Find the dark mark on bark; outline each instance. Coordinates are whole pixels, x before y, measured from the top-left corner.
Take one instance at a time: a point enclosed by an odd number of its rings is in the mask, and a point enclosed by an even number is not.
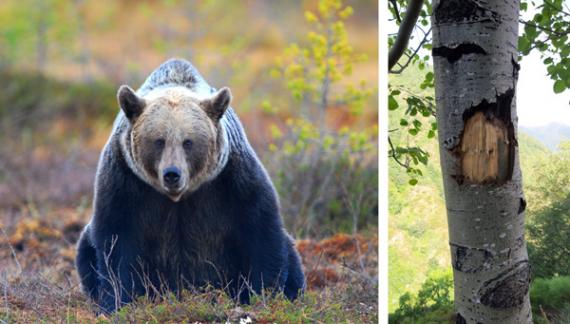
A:
[[[519,306],[524,303],[525,297],[528,292],[530,281],[530,267],[527,260],[519,262],[499,275],[499,276],[484,283],[479,291],[480,300],[483,305],[493,308],[500,309],[506,309]]]
[[[525,199],[522,196],[519,200],[519,205],[518,214],[520,214],[524,212],[526,208],[527,204]]]
[[[518,80],[518,76],[520,69],[520,65],[513,56],[511,59],[511,60],[513,67],[513,77],[516,83],[517,78]]]
[[[486,265],[490,264],[493,258],[493,253],[490,251],[485,249],[473,248],[462,246],[456,244],[450,243],[452,254],[452,264],[454,269],[461,272],[468,273],[476,273],[485,269]]]
[[[495,12],[487,9],[480,6],[478,2],[473,0],[440,0],[439,5],[434,10],[436,24],[445,23],[449,23],[469,21],[496,21],[499,19],[499,15]]]
[[[513,251],[515,251],[521,249],[525,244],[525,239],[524,234],[519,237],[515,239],[515,242],[513,246]]]
[[[463,316],[459,313],[456,314],[456,319],[455,323],[458,324],[467,324],[467,322]]]
[[[455,147],[459,144],[460,140],[459,136],[455,135],[452,136],[447,138],[443,141],[443,143],[444,147],[449,150],[454,148]]]
[[[465,179],[466,178],[462,175],[451,175],[452,178],[456,181],[458,185],[462,185],[464,183]]]
[[[474,54],[487,55],[487,52],[480,46],[476,44],[470,43],[463,43],[453,47],[449,47],[445,46],[437,47],[433,48],[432,53],[434,57],[438,56],[439,57],[443,57],[447,59],[449,63],[454,63],[458,61],[462,56],[470,54]]]

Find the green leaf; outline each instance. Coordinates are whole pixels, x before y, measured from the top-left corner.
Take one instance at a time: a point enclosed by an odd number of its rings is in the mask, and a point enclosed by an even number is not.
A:
[[[554,84],[553,89],[555,94],[556,92],[557,94],[563,92],[566,88],[566,83],[562,80],[557,80]]]
[[[526,37],[532,41],[533,40],[538,36],[538,31],[537,33],[536,27],[530,25],[526,25],[524,28],[526,36]]]
[[[399,106],[398,102],[395,99],[392,95],[389,95],[388,102],[388,106],[389,110],[394,110],[398,108]]]
[[[553,59],[549,57],[547,58],[542,62],[546,65],[548,65],[553,63]]]
[[[418,180],[416,179],[411,179],[407,182],[411,185],[414,186],[418,183]]]
[[[523,53],[527,53],[530,49],[531,44],[529,40],[524,36],[520,36],[518,40],[518,47],[519,51]]]

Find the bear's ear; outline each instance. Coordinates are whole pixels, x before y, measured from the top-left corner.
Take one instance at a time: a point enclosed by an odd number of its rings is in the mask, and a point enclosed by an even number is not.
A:
[[[122,85],[118,90],[117,97],[119,104],[129,121],[134,122],[139,115],[141,114],[146,104],[145,100],[136,95],[133,89],[126,85]]]
[[[204,110],[213,121],[218,122],[221,118],[230,104],[232,97],[230,89],[226,87],[223,87],[211,97],[202,101],[202,106]]]

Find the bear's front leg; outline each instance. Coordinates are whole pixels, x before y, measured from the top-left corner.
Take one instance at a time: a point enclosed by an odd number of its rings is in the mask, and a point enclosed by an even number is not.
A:
[[[244,230],[245,251],[242,252],[245,257],[248,261],[242,275],[247,281],[247,288],[239,294],[240,302],[248,303],[250,290],[259,295],[264,288],[283,290],[288,274],[288,251],[284,233],[281,227],[264,226],[260,228],[250,225],[248,230]]]
[[[142,262],[133,241],[126,234],[121,235],[113,235],[104,241],[102,248],[98,249],[97,257],[100,285],[98,303],[102,311],[106,313],[111,313],[124,305],[129,303],[138,296],[144,295],[146,290],[143,281],[146,275],[143,271]]]

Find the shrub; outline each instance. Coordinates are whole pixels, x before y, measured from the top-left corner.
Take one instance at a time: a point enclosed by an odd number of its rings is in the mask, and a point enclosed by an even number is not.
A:
[[[89,129],[90,123],[95,119],[105,118],[111,122],[117,111],[115,100],[115,89],[111,84],[103,82],[75,83],[56,80],[43,75],[5,70],[0,70],[0,87],[4,90],[0,91],[0,115],[2,135],[9,133],[19,133],[24,129],[33,127],[35,131],[49,129],[50,121],[54,121],[60,118],[71,120],[78,130]]]
[[[553,313],[560,312],[561,310],[570,308],[570,276],[566,276],[562,277],[555,277],[546,279],[544,278],[538,278],[532,283],[530,291],[531,304],[534,312],[538,316],[544,312]]]
[[[273,130],[275,141],[270,146],[271,153],[266,156],[266,164],[280,195],[283,216],[287,227],[299,237],[309,236],[314,237],[322,237],[338,232],[354,232],[367,226],[377,226],[378,194],[378,168],[376,150],[376,130],[372,129],[359,132],[351,132],[346,129],[336,132],[327,133],[320,131],[311,123],[303,119],[289,120],[286,132],[277,129]]]
[[[565,276],[570,275],[570,243],[570,212],[570,195],[566,199],[556,202],[550,207],[544,209],[535,216],[528,225],[529,241],[529,256],[533,269],[534,276],[539,277]]]
[[[389,318],[390,323],[438,323],[451,321],[453,314],[453,299],[452,295],[453,287],[453,282],[452,273],[450,269],[444,270],[436,270],[429,275],[428,279],[424,282],[416,295],[406,293],[400,297],[399,307]]]

